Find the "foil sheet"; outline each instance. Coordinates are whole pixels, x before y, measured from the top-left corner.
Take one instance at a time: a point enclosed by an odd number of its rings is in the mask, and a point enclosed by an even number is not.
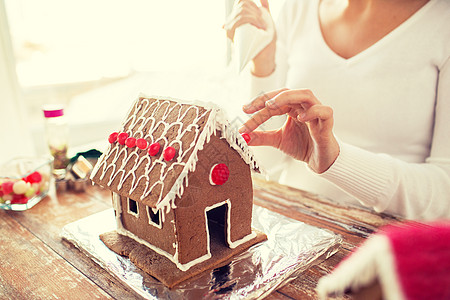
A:
[[[342,242],[342,237],[327,230],[322,229],[291,219],[258,206],[253,207],[253,227],[267,234],[268,240],[259,244],[255,245],[233,259],[228,265],[206,272],[202,275],[186,281],[171,289],[167,288],[158,281],[138,268],[126,258],[116,254],[104,245],[99,238],[99,234],[114,230],[116,225],[113,210],[109,209],[66,225],[61,233],[62,237],[72,243],[107,271],[115,276],[126,285],[143,297],[149,299],[261,299],[296,277],[311,266],[320,262],[337,252]]]

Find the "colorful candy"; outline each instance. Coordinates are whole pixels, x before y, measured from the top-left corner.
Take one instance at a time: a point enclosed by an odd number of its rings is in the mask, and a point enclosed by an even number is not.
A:
[[[15,179],[11,178],[2,179],[0,186],[0,204],[7,204],[5,205],[14,204],[27,204],[29,200],[35,196],[40,194],[48,190],[49,184],[49,178],[48,174],[37,172],[39,171],[35,171],[30,174],[26,176],[21,179]]]
[[[169,161],[173,159],[176,153],[176,151],[172,146],[171,148],[170,146],[166,148],[163,153],[164,160]]]
[[[25,182],[26,181],[20,180],[18,181],[16,181],[13,185],[13,190],[14,194],[24,194],[31,186],[30,184]]]
[[[210,183],[213,185],[222,185],[228,180],[230,172],[226,164],[221,163],[215,165],[211,168],[210,179]]]
[[[159,151],[161,146],[160,145],[159,143],[154,143],[150,145],[148,150],[148,154],[151,156],[153,156],[157,155]]]
[[[118,140],[119,144],[124,145],[127,138],[129,137],[127,133],[123,132],[119,134],[118,135]]]
[[[249,141],[250,143],[251,138],[249,134],[247,133],[243,133],[242,136],[248,145]]]
[[[30,198],[36,194],[36,192],[35,188],[31,187],[24,193],[25,197]]]
[[[111,134],[110,135],[108,139],[109,143],[111,143],[111,144],[117,141],[118,136],[118,132],[114,132]]]
[[[130,148],[132,148],[136,146],[136,139],[132,137],[128,137],[125,142],[126,146]]]
[[[41,182],[42,178],[41,174],[38,172],[36,171],[32,173],[31,174],[24,178],[25,182],[33,183],[37,183]]]
[[[145,150],[147,148],[148,144],[148,143],[145,139],[141,138],[138,138],[136,142],[136,146],[140,149]]]
[[[21,194],[17,194],[13,195],[13,197],[11,201],[11,204],[26,204],[28,201],[29,200],[25,195]]]
[[[1,188],[2,186],[2,190],[5,195],[9,194],[13,191],[13,187],[14,183],[15,182],[7,181],[3,183],[2,182]]]

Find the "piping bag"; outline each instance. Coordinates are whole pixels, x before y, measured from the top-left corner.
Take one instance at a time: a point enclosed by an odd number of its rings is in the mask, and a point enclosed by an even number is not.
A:
[[[256,26],[249,24],[245,24],[239,27],[235,31],[234,40],[233,44],[238,66],[239,72],[241,72],[249,62],[273,40],[275,31],[273,22],[269,12],[265,7],[261,7],[262,16],[267,26],[266,30],[257,28]]]

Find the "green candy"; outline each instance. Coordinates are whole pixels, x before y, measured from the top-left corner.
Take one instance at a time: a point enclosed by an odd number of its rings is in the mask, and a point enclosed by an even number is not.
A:
[[[32,187],[28,189],[25,193],[25,197],[30,198],[35,195],[36,191],[35,188]]]

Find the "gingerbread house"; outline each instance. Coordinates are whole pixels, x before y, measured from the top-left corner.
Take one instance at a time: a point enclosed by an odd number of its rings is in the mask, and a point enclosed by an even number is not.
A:
[[[187,271],[192,267],[213,257],[211,250],[211,230],[219,230],[219,238],[228,248],[233,249],[245,244],[251,245],[257,234],[251,228],[253,197],[251,171],[260,169],[245,140],[236,129],[231,128],[220,109],[205,103],[188,103],[169,98],[149,97],[139,97],[132,106],[120,130],[111,134],[109,138],[109,146],[97,163],[91,177],[94,182],[111,190],[118,233],[131,238],[170,260],[180,271]]]

